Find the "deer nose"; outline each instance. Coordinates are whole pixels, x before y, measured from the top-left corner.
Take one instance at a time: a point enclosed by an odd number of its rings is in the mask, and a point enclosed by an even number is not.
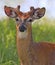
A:
[[[27,28],[23,25],[22,24],[19,28],[20,33],[21,32],[24,32],[26,29]]]

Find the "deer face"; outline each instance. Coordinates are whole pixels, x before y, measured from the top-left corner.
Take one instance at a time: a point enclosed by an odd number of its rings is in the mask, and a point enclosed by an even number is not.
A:
[[[16,22],[17,29],[18,31],[24,33],[22,32],[29,31],[31,24],[31,22],[35,20],[35,19],[39,19],[44,16],[45,12],[45,8],[44,7],[42,8],[38,8],[34,9],[34,7],[30,7],[30,11],[29,11],[25,13],[21,12],[20,10],[20,6],[19,6],[16,8],[15,8],[4,6],[4,10],[7,16],[12,17],[10,18],[15,18]]]

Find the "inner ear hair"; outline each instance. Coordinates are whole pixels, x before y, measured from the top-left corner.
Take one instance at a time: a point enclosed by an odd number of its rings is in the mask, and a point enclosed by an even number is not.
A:
[[[44,12],[45,14],[46,9],[44,7],[40,9],[40,12]]]
[[[34,19],[38,19],[44,16],[46,10],[43,6],[43,8],[38,8],[34,9],[33,16]]]
[[[38,14],[40,17],[44,16],[46,9],[44,7],[42,8],[38,11]]]

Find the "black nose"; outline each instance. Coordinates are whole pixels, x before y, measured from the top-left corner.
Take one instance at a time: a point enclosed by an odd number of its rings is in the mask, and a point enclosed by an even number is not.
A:
[[[21,32],[24,32],[26,29],[27,28],[23,25],[22,24],[19,28],[20,33]]]

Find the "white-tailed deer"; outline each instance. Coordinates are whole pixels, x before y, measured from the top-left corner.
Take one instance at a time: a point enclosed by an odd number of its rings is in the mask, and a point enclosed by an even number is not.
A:
[[[14,18],[15,18],[16,22],[16,23],[17,37],[16,35],[17,39],[16,37],[17,42],[17,46],[18,54],[20,59],[21,65],[55,65],[55,44],[50,43],[46,42],[40,42],[34,43],[32,37],[32,26],[31,25],[32,21],[35,21],[33,20],[38,19],[44,16],[45,12],[45,8],[44,7],[42,8],[37,8],[35,9],[34,7],[30,7],[30,11],[25,13],[24,13],[20,11],[20,6],[19,6],[16,8],[15,8],[4,6],[4,10],[7,16]]]

